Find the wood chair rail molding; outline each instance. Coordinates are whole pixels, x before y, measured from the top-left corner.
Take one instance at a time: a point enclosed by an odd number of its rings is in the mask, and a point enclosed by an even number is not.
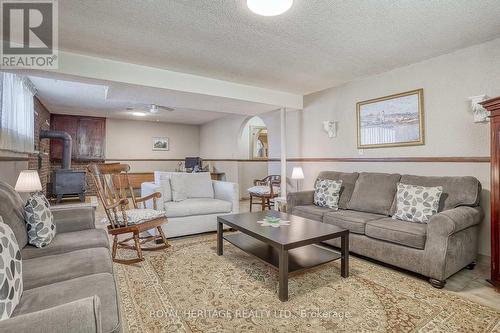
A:
[[[0,161],[29,161],[29,157],[25,156],[27,157],[21,156],[22,157],[8,156],[0,156]]]
[[[456,157],[391,157],[369,158],[345,157],[321,157],[299,158],[288,158],[286,162],[380,162],[408,162],[431,163],[490,163],[490,156],[476,157],[462,157],[458,156]],[[185,159],[137,159],[134,158],[130,159],[107,159],[106,162],[135,162],[133,161],[142,162],[163,162],[167,161],[174,162],[183,162]],[[211,159],[207,158],[202,161],[211,162],[280,162],[280,159],[274,158],[260,160],[246,159]]]

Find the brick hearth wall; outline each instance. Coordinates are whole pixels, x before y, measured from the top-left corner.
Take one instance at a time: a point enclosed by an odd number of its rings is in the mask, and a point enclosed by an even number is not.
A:
[[[39,154],[30,154],[28,165],[29,169],[38,170],[44,193],[47,194],[47,185],[50,180],[50,170],[51,170],[49,157],[50,147],[50,141],[46,139],[40,142],[39,135],[41,129],[46,130],[50,130],[50,113],[42,103],[34,96],[34,108],[35,112],[34,119],[35,150],[39,151]],[[40,158],[41,164],[39,161]]]

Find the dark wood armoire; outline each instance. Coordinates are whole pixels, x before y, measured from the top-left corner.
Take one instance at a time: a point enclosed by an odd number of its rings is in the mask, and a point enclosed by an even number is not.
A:
[[[490,281],[495,287],[500,288],[500,96],[480,103],[484,107],[491,113],[491,187],[490,204],[491,206],[491,279]]]

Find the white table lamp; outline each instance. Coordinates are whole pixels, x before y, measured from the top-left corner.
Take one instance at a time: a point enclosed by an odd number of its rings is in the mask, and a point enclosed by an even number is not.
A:
[[[42,191],[42,187],[40,179],[37,170],[25,170],[20,173],[15,186],[15,191],[23,193],[32,193]]]
[[[299,180],[300,180],[304,179],[304,175],[303,170],[301,167],[294,167],[292,171],[292,175],[291,178],[296,180],[297,182],[297,191],[299,191]]]

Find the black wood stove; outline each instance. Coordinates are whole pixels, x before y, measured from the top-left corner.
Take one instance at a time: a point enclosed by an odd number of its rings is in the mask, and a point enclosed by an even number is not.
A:
[[[71,168],[72,137],[67,132],[59,131],[46,131],[42,130],[40,133],[40,139],[58,139],[63,140],[62,169],[55,170],[52,175],[52,195],[56,196],[56,202],[58,203],[62,200],[63,196],[78,196],[81,202],[85,202],[86,180],[86,172],[73,170]]]

